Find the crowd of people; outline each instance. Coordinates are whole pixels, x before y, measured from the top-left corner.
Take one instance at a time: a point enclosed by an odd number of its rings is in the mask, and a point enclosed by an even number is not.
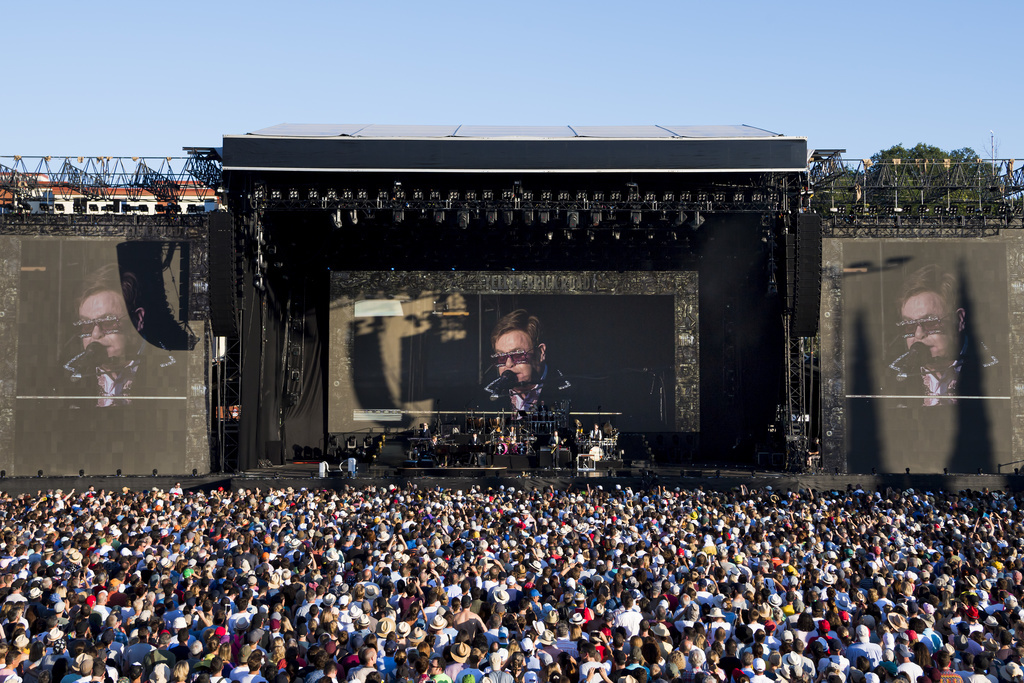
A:
[[[132,491],[40,492],[37,496],[0,497],[1,683],[296,683],[769,683],[1023,683],[1022,558],[1018,497],[994,492],[863,491],[683,490],[618,488],[444,490],[409,486],[342,490]]]

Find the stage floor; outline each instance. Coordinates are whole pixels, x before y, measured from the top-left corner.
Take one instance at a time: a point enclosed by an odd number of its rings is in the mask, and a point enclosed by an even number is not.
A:
[[[912,488],[923,491],[985,489],[1013,492],[1024,491],[1024,476],[984,474],[980,475],[838,475],[782,473],[762,470],[657,466],[652,468],[638,467],[579,472],[540,469],[523,472],[511,472],[497,468],[408,468],[401,474],[394,468],[361,466],[354,477],[340,473],[335,466],[326,478],[318,478],[318,465],[289,463],[232,474],[215,474],[200,476],[17,477],[0,479],[0,490],[14,496],[56,489],[82,491],[94,486],[96,490],[119,490],[124,487],[138,491],[156,488],[166,491],[177,483],[187,490],[281,489],[286,488],[340,490],[353,487],[423,485],[465,490],[471,487],[557,488],[562,489],[593,487],[667,488],[728,490],[740,487],[761,488],[769,486],[778,491],[818,491],[862,488],[869,491]]]

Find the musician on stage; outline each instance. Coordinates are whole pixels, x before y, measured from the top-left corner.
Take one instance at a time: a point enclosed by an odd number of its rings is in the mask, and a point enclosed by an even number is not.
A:
[[[603,439],[603,431],[598,423],[594,423],[593,428],[590,432],[589,435],[590,440],[595,441],[599,441]]]
[[[541,341],[542,331],[540,320],[523,309],[518,309],[500,318],[491,334],[493,353],[491,357],[498,377],[485,387],[493,401],[508,395],[513,410],[532,412],[540,402],[542,392],[559,397],[572,385],[565,376],[546,362],[547,344]]]
[[[475,430],[471,435],[468,443],[468,447],[475,457],[476,465],[479,467],[487,467],[487,454],[485,448],[485,442]]]
[[[434,434],[424,448],[424,452],[428,454],[433,460],[437,466],[441,466],[443,467],[448,465],[447,458],[447,454],[440,453],[440,445],[438,435]]]

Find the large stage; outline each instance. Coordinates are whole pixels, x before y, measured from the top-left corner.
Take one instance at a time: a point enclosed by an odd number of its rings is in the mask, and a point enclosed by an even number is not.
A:
[[[964,474],[1010,477],[1024,462],[1024,232],[1020,228],[1022,182],[1012,162],[970,170],[989,189],[956,186],[943,179],[944,198],[924,191],[944,164],[881,166],[887,174],[915,173],[912,208],[877,166],[860,171],[847,198],[841,168],[811,169],[806,140],[745,126],[540,127],[283,125],[236,137],[192,157],[189,179],[156,177],[145,163],[119,180],[81,160],[64,159],[76,173],[32,173],[21,156],[0,169],[0,343],[10,353],[0,368],[0,480],[14,484],[68,476],[77,481],[160,481],[163,476],[236,486],[238,481],[307,477],[265,467],[303,458],[340,460],[339,442],[400,448],[372,480],[471,480],[634,481],[645,468],[665,480],[704,481],[712,471],[830,472],[832,484],[890,473]],[[204,203],[175,201],[186,188]],[[816,205],[829,182],[829,204]]]

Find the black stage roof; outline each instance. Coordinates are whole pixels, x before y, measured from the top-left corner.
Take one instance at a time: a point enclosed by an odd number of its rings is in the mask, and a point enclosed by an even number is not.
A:
[[[807,170],[807,138],[784,136],[746,125],[706,126],[443,126],[282,124],[244,135],[223,137],[223,170],[230,171],[324,172],[573,173],[713,173],[802,172]]]

